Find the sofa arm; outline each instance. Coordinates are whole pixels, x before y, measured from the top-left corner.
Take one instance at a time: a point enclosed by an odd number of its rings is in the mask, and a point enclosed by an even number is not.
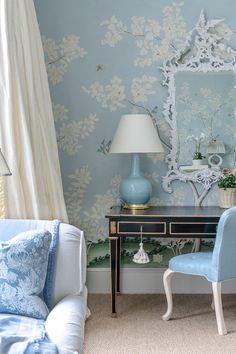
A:
[[[45,327],[49,340],[53,342],[57,346],[59,354],[83,354],[84,330],[84,325],[86,314],[87,294],[83,294],[79,296],[75,295],[69,295],[65,297],[53,308],[49,314],[45,323]]]

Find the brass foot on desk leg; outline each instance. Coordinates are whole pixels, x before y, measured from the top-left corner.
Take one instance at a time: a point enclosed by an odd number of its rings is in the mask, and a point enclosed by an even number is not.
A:
[[[117,316],[118,318],[117,313],[111,313],[111,317],[113,318],[117,318]]]
[[[121,296],[121,292],[119,291],[117,292],[116,293],[117,296]]]

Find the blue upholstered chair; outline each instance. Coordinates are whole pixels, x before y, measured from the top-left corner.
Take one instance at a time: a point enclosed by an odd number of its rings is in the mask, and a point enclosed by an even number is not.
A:
[[[163,320],[169,320],[171,316],[173,307],[171,288],[171,278],[176,273],[180,273],[192,275],[204,276],[212,283],[213,297],[217,323],[218,333],[221,335],[227,334],[227,332],[224,321],[221,297],[221,283],[226,280],[236,278],[236,206],[225,211],[222,215],[219,222],[213,252],[200,252],[180,255],[172,258],[169,263],[169,267],[165,272],[163,278],[164,285],[167,301],[167,311],[162,317]]]

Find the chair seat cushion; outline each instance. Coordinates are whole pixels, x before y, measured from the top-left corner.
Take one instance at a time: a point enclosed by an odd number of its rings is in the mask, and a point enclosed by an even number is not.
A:
[[[173,257],[170,261],[169,264],[169,268],[173,271],[187,274],[194,275],[205,276],[208,280],[212,281],[214,277],[212,265],[212,252],[196,252],[198,253],[193,253],[185,254]]]

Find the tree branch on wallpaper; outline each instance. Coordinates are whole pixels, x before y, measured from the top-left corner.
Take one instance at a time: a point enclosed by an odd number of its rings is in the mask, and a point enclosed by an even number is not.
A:
[[[155,91],[153,86],[157,80],[155,77],[148,75],[144,75],[137,77],[133,78],[130,89],[131,93],[133,99],[131,100],[126,98],[126,91],[125,87],[121,78],[116,75],[106,84],[102,84],[97,81],[91,84],[89,88],[82,86],[82,89],[92,97],[96,99],[97,103],[111,112],[115,112],[120,108],[125,107],[125,102],[127,102],[134,107],[140,108],[149,114],[153,119],[153,121],[157,128],[160,137],[164,145],[169,149],[171,148],[163,137],[162,134],[168,139],[168,133],[166,121],[162,119],[154,116],[158,110],[156,105],[152,110],[148,108],[146,104],[150,95],[154,95],[156,91]],[[105,138],[103,138],[102,142],[101,142],[97,151],[106,154],[108,151],[108,146],[104,146]],[[163,132],[160,135],[160,129]]]
[[[72,34],[62,38],[62,42],[58,44],[52,39],[42,36],[42,41],[45,54],[46,58],[46,64],[48,75],[49,80],[54,86],[63,80],[64,75],[67,71],[68,67],[71,62],[77,58],[83,58],[87,53],[84,48],[80,47],[80,37]]]
[[[139,56],[134,61],[135,66],[146,67],[144,66],[149,66],[156,62],[160,59],[164,59],[179,48],[187,34],[186,24],[180,10],[184,4],[183,0],[178,3],[174,2],[163,9],[163,17],[162,22],[152,18],[146,19],[142,16],[135,16],[131,17],[130,29],[119,19],[115,16],[111,16],[109,20],[102,21],[100,25],[106,27],[107,31],[101,41],[101,45],[107,45],[114,48],[116,44],[122,40],[124,35],[127,34],[132,36],[136,39],[135,44],[139,51]]]
[[[90,114],[86,117],[78,121],[73,120],[68,122],[68,118],[67,114],[69,109],[66,109],[64,105],[58,104],[53,104],[53,110],[54,118],[56,125],[57,138],[58,146],[69,155],[75,155],[82,146],[80,142],[90,135],[95,129],[96,123],[99,119],[98,119],[96,114]]]
[[[121,78],[120,78],[116,75],[115,75],[111,78],[110,82],[105,85],[103,85],[97,81],[92,84],[91,84],[89,88],[82,86],[83,91],[95,98],[98,104],[99,104],[104,108],[108,109],[111,112],[115,112],[118,108],[122,108],[125,107],[124,103],[123,103],[125,99],[125,86],[124,86]]]
[[[174,24],[186,29],[186,25],[181,14],[181,8],[184,4],[184,2],[180,2],[179,4],[173,3],[163,9],[163,31],[166,35],[166,38],[161,38],[158,34],[162,30],[159,22],[152,19],[146,19],[143,17],[131,17],[131,30],[128,30],[126,25],[123,24],[121,20],[113,16],[108,20],[102,22],[100,26],[106,26],[108,31],[106,32],[104,37],[101,41],[102,45],[108,45],[113,48],[123,38],[122,34],[124,33],[132,35],[135,37],[140,37],[145,38],[148,40],[162,40],[169,44],[175,51],[183,46],[187,36],[187,31],[180,31],[180,41],[177,32],[172,33],[173,26]],[[156,54],[156,60],[161,58],[161,53],[158,52],[156,46],[150,46],[145,40],[141,41],[140,40],[135,43],[140,50],[141,56],[149,56],[147,48],[152,48],[154,53]],[[232,33],[228,26],[221,22],[220,27],[218,23],[217,33],[222,36],[225,40],[229,39]],[[140,105],[136,102],[132,102],[126,99],[126,101],[138,107],[145,108],[144,106]],[[172,36],[178,43],[178,48],[169,40]],[[188,50],[180,56],[180,61],[188,54],[189,50]],[[163,141],[163,142],[170,150],[170,146]],[[211,20],[211,26],[215,25]],[[147,108],[146,110],[150,115],[150,112]],[[165,53],[165,57],[170,53]],[[150,61],[147,65],[151,65]],[[139,99],[138,95],[135,96]]]
[[[110,148],[111,144],[112,141],[110,139],[107,143],[105,139],[103,139],[99,146],[97,150],[97,152],[102,153],[105,155],[109,153]]]
[[[66,58],[65,57],[65,55],[62,55],[62,56],[54,60],[47,62],[46,65],[49,65],[54,64],[61,60],[62,59]]]

